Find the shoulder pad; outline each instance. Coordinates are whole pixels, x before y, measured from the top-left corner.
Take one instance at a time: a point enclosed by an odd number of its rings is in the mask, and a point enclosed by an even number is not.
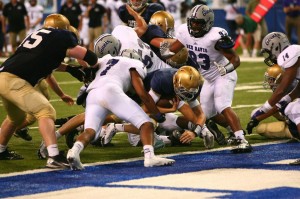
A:
[[[219,50],[220,49],[229,49],[233,47],[234,47],[235,43],[229,35],[222,35],[220,39],[217,42],[215,46],[215,48]]]
[[[297,61],[300,56],[300,46],[298,45],[292,45],[288,47],[280,53],[277,59],[278,65],[279,65],[284,68],[288,68],[294,65]]]

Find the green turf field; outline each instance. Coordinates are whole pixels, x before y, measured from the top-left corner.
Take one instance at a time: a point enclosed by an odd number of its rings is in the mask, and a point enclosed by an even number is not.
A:
[[[243,127],[245,128],[249,119],[251,111],[260,104],[264,103],[266,99],[270,96],[270,91],[267,91],[262,88],[262,82],[264,78],[264,73],[267,67],[263,62],[242,62],[240,66],[237,70],[238,74],[238,82],[235,93],[233,104],[234,109],[239,116]],[[33,137],[33,140],[29,142],[12,136],[8,149],[16,151],[24,157],[24,160],[10,161],[0,161],[0,174],[41,168],[45,166],[47,160],[38,160],[36,153],[41,141],[41,137],[36,128],[31,128],[30,133]],[[111,160],[124,159],[142,156],[140,147],[131,147],[128,142],[126,134],[117,134],[114,138],[112,142],[115,145],[111,147],[100,147],[88,146],[81,154],[81,161],[84,163],[88,163]],[[80,105],[68,106],[63,102],[51,91],[51,101],[57,112],[57,118],[64,117],[83,112],[84,110]],[[77,81],[68,74],[60,72],[56,72],[55,75],[63,90],[68,94],[75,98],[80,87],[81,87],[81,83]],[[164,148],[156,151],[156,154],[167,154],[188,151],[205,150],[202,140],[198,138],[193,141],[192,146],[184,147],[175,147],[167,146]],[[247,139],[252,143],[271,141],[255,134],[250,136],[247,135]],[[59,141],[59,149],[67,152],[68,148],[64,141],[64,136]],[[0,121],[2,122],[5,116],[5,112],[0,100]],[[35,123],[30,127],[36,127]],[[225,133],[225,129],[219,128]],[[215,147],[219,147],[216,142]]]

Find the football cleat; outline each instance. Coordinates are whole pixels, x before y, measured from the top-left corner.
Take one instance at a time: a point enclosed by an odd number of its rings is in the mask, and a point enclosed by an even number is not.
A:
[[[248,153],[252,152],[253,149],[251,145],[245,140],[236,138],[235,144],[237,144],[237,145],[232,147],[231,152],[234,153]]]
[[[32,136],[28,133],[29,131],[30,130],[26,127],[24,128],[23,128],[19,130],[17,130],[14,134],[15,137],[20,138],[21,138],[27,141],[31,141],[32,140]]]
[[[37,152],[37,155],[39,159],[46,159],[48,155],[47,147],[46,146],[43,141],[42,141],[40,146]]]
[[[298,159],[293,162],[289,163],[289,165],[298,166],[300,166],[300,159]]]
[[[65,136],[65,140],[68,147],[70,149],[72,148],[74,143],[75,143],[77,136],[81,133],[76,129],[73,130],[66,135]]]
[[[171,159],[163,158],[155,156],[151,157],[153,158],[145,158],[144,161],[144,167],[148,167],[163,166],[170,166],[174,164],[175,162],[175,160]]]
[[[7,148],[6,150],[0,153],[0,160],[18,160],[25,159],[20,155],[18,154],[14,151],[9,151]]]
[[[113,123],[108,123],[106,126],[105,132],[101,139],[101,145],[104,146],[105,146],[110,143],[112,139],[115,135],[117,133],[117,129],[115,128],[115,124]]]
[[[84,167],[81,162],[80,159],[78,152],[76,155],[72,149],[71,148],[68,152],[67,157],[67,159],[72,170],[83,170],[84,168]]]
[[[219,145],[226,145],[227,143],[226,139],[222,132],[218,129],[217,125],[211,120],[208,120],[206,123],[207,128],[208,128],[213,135],[215,139],[215,140],[218,144]]]
[[[63,154],[63,153],[60,152],[58,155],[51,157],[49,155],[46,166],[47,168],[56,169],[65,169],[70,167],[68,162],[66,158]]]

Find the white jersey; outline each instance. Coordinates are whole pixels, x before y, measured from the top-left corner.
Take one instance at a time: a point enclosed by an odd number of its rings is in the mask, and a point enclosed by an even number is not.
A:
[[[123,23],[119,17],[118,12],[119,7],[121,7],[124,3],[120,0],[114,1],[116,0],[107,0],[106,5],[107,9],[110,9],[111,13],[110,21],[112,28],[112,29],[118,25],[124,24]]]
[[[147,69],[147,73],[149,73],[162,68],[168,68],[172,67],[170,66],[164,62],[151,50],[150,46],[142,41],[138,36],[133,28],[123,25],[118,25],[120,26],[116,26],[114,30],[112,31],[112,35],[119,39],[121,43],[121,48],[120,52],[125,49],[133,49],[137,51],[140,55],[142,58],[143,62]]]
[[[280,53],[277,59],[278,65],[284,69],[282,70],[284,70],[294,65],[297,61],[300,56],[300,45],[289,45],[285,50]],[[299,79],[300,79],[300,70],[298,67],[296,78]]]
[[[226,30],[222,28],[217,27],[213,27],[209,32],[202,37],[198,38],[193,37],[189,34],[187,24],[185,23],[180,26],[176,35],[176,38],[189,50],[189,54],[192,59],[196,59],[200,67],[199,71],[207,81],[213,81],[220,76],[218,68],[214,64],[214,62],[224,66],[229,63],[228,59],[218,51],[215,48],[216,42],[220,39],[222,35],[226,35],[228,34]]]
[[[97,60],[100,68],[97,72],[95,78],[88,87],[87,92],[95,88],[101,87],[105,84],[109,83],[113,83],[117,85],[122,88],[123,91],[126,92],[131,88],[131,78],[130,74],[129,69],[134,68],[135,68],[140,75],[142,79],[144,79],[146,75],[146,69],[142,62],[138,60],[131,59],[126,57],[113,57],[109,54]]]
[[[41,22],[38,24],[34,26],[33,25],[39,20],[43,19],[43,14],[44,10],[42,6],[40,5],[31,6],[30,4],[25,4],[27,5],[26,7],[28,14],[30,22],[30,28],[29,32],[33,32],[41,28],[42,26]]]

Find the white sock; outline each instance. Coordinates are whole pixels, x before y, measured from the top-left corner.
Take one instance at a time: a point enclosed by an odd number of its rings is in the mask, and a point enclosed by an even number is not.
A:
[[[245,139],[243,130],[240,130],[235,132],[234,133],[236,137],[237,138],[247,141]]]
[[[118,132],[124,132],[124,124],[115,124],[115,128],[116,128]]]
[[[50,157],[53,157],[59,154],[59,152],[57,144],[53,144],[51,146],[50,144],[47,148],[48,154]]]
[[[243,54],[248,54],[248,50],[247,49],[243,49]]]
[[[59,131],[58,129],[55,133],[57,139],[59,139],[61,136],[62,138],[62,136]]]
[[[5,151],[7,147],[8,146],[2,145],[0,143],[0,153]]]
[[[252,53],[252,57],[256,57],[257,53],[257,49],[253,49]]]
[[[154,149],[152,145],[144,145],[143,147],[144,153],[144,157],[147,158],[152,158],[154,155]]]
[[[76,141],[73,146],[72,149],[73,152],[78,154],[82,153],[81,152],[84,148],[84,146],[82,142],[78,141]]]

